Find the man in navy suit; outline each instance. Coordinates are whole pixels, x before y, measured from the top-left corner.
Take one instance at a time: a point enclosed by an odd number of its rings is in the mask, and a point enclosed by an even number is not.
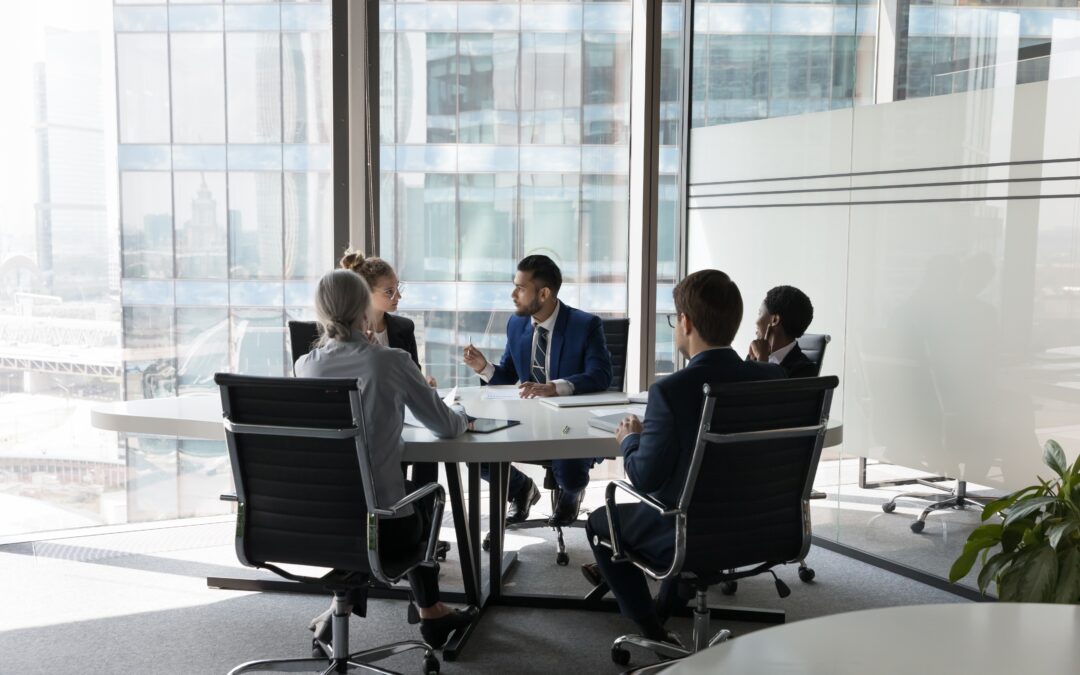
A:
[[[562,281],[561,270],[545,255],[531,255],[521,260],[517,268],[512,296],[516,311],[507,324],[507,343],[500,364],[492,364],[471,344],[464,349],[464,360],[487,384],[519,384],[521,398],[564,396],[607,391],[612,379],[612,367],[601,320],[596,316],[573,308],[557,300]],[[550,521],[552,525],[567,525],[576,520],[594,459],[553,460],[552,469],[561,491],[560,500]],[[526,520],[531,506],[539,500],[540,494],[533,481],[515,468],[511,467],[508,494],[509,507],[506,522],[511,525]],[[481,475],[486,481],[488,474],[485,464]]]
[[[756,325],[756,339],[751,342],[747,359],[757,361],[768,362],[780,365],[790,377],[817,377],[819,369],[800,349],[796,340],[803,335],[813,319],[813,307],[807,295],[798,288],[791,286],[778,286],[769,290],[760,306]]]
[[[784,378],[786,373],[777,365],[743,360],[730,346],[742,319],[743,305],[739,290],[726,274],[717,270],[703,270],[687,276],[673,291],[676,312],[673,323],[676,348],[689,360],[685,368],[650,386],[644,422],[632,415],[622,420],[615,433],[624,457],[624,469],[630,483],[668,506],[675,506],[689,468],[703,406],[703,385],[721,383]],[[595,542],[596,535],[610,540],[606,507],[592,513],[585,528],[602,577],[609,583],[623,614],[637,623],[645,637],[660,641],[676,641],[662,626],[672,611],[687,603],[689,596],[678,592],[676,580],[665,581],[654,604],[644,574],[630,562],[612,563],[611,550]],[[643,503],[618,505],[621,543],[658,565],[668,565],[674,556],[674,523]],[[582,566],[586,576],[592,579],[591,566]]]

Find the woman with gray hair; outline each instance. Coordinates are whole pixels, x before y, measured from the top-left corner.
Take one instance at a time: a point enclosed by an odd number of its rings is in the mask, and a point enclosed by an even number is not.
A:
[[[369,428],[370,458],[377,503],[381,505],[393,504],[403,498],[409,490],[400,468],[404,446],[401,436],[405,405],[438,438],[454,438],[465,432],[468,421],[463,410],[449,408],[428,384],[407,353],[371,342],[365,334],[371,294],[365,281],[351,270],[339,269],[325,274],[316,286],[315,311],[324,332],[316,348],[296,361],[295,372],[298,377],[358,378],[365,418],[379,421]],[[409,573],[408,578],[421,618],[420,630],[424,640],[434,648],[441,648],[453,631],[469,623],[475,617],[475,609],[453,610],[440,601],[436,569],[420,566]],[[425,500],[387,526],[379,528],[379,552],[386,557],[407,554],[428,537],[432,526],[430,502]],[[324,643],[330,638],[330,611],[313,620],[311,628]]]

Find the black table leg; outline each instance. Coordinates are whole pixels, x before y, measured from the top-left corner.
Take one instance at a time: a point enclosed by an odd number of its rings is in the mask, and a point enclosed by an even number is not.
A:
[[[444,463],[458,548],[464,591],[469,603],[476,606],[480,605],[482,600],[479,591],[479,576],[475,561],[474,549],[478,544],[475,534],[470,531],[469,524],[472,514],[466,510],[466,504],[459,472],[460,468],[457,463]]]
[[[497,601],[502,593],[502,555],[505,518],[505,483],[507,479],[508,467],[506,462],[491,463],[491,468],[489,484],[489,531],[490,535],[489,562],[489,601]]]

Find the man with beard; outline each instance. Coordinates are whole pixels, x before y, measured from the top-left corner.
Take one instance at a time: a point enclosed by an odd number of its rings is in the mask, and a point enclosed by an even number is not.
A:
[[[561,270],[548,256],[531,254],[518,263],[511,297],[515,306],[515,314],[508,320],[506,348],[499,364],[490,363],[478,349],[470,344],[464,350],[464,360],[487,384],[519,384],[521,398],[579,395],[607,391],[612,379],[612,366],[600,318],[562,303],[557,298],[562,282]],[[562,493],[549,524],[564,526],[576,521],[594,458],[553,460],[552,471]],[[539,500],[540,494],[533,481],[515,468],[511,467],[508,492],[507,524],[517,524],[527,519],[531,506]],[[488,479],[487,464],[482,469],[482,478]]]

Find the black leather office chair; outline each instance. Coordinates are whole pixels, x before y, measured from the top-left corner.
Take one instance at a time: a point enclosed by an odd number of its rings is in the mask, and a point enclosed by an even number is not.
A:
[[[238,503],[235,546],[238,559],[246,566],[267,569],[287,579],[324,585],[334,596],[331,642],[314,644],[325,656],[251,661],[235,667],[229,675],[252,671],[317,669],[329,673],[354,669],[371,670],[364,665],[413,648],[424,650],[424,673],[437,674],[440,666],[430,645],[418,640],[404,641],[349,654],[348,638],[350,613],[365,614],[367,589],[374,580],[391,585],[419,565],[432,565],[438,527],[433,527],[427,542],[404,559],[384,560],[378,551],[378,529],[383,519],[394,516],[407,506],[430,495],[434,501],[433,523],[440,523],[445,496],[440,485],[433,483],[421,487],[393,505],[376,505],[357,380],[253,377],[217,373],[214,381],[220,386],[228,446]],[[295,564],[333,569],[320,579],[286,572],[279,564]]]
[[[295,363],[301,356],[310,352],[321,335],[321,330],[317,322],[311,321],[288,321],[287,324],[289,334],[293,363]]]
[[[602,319],[603,329],[607,346],[611,358],[613,378],[608,391],[617,392],[623,392],[625,384],[625,370],[628,346],[630,320],[626,318]]]
[[[804,354],[817,368],[815,376],[819,375],[826,349],[831,340],[831,336],[827,334],[805,334],[796,340],[800,349]]]
[[[620,392],[624,389],[630,320],[626,318],[602,319],[606,344],[611,358],[613,378],[609,391]],[[543,488],[550,491],[551,510],[553,514],[562,492],[556,481],[549,461],[529,462],[546,468]],[[555,527],[557,537],[556,563],[561,566],[569,565],[569,557],[566,551],[563,528]],[[548,527],[547,519],[540,518],[527,520],[509,527],[515,530]],[[490,547],[490,535],[485,535],[481,546],[486,552]],[[579,519],[569,527],[584,527],[584,521]]]
[[[634,635],[624,635],[613,641],[612,658],[620,666],[628,663],[631,655],[624,645],[638,645],[670,658],[682,658],[729,638],[730,631],[722,630],[710,637],[707,590],[711,585],[771,572],[781,598],[791,593],[771,568],[803,559],[811,544],[809,496],[825,435],[833,391],[839,383],[835,376],[704,386],[704,407],[699,424],[696,447],[677,504],[668,505],[640,492],[624,480],[609,483],[605,494],[611,539],[602,542],[612,549],[613,561],[636,565],[656,581],[676,577],[696,590],[692,647],[684,648]],[[675,545],[673,561],[648,560],[620,543],[615,494],[618,488],[671,520]]]

